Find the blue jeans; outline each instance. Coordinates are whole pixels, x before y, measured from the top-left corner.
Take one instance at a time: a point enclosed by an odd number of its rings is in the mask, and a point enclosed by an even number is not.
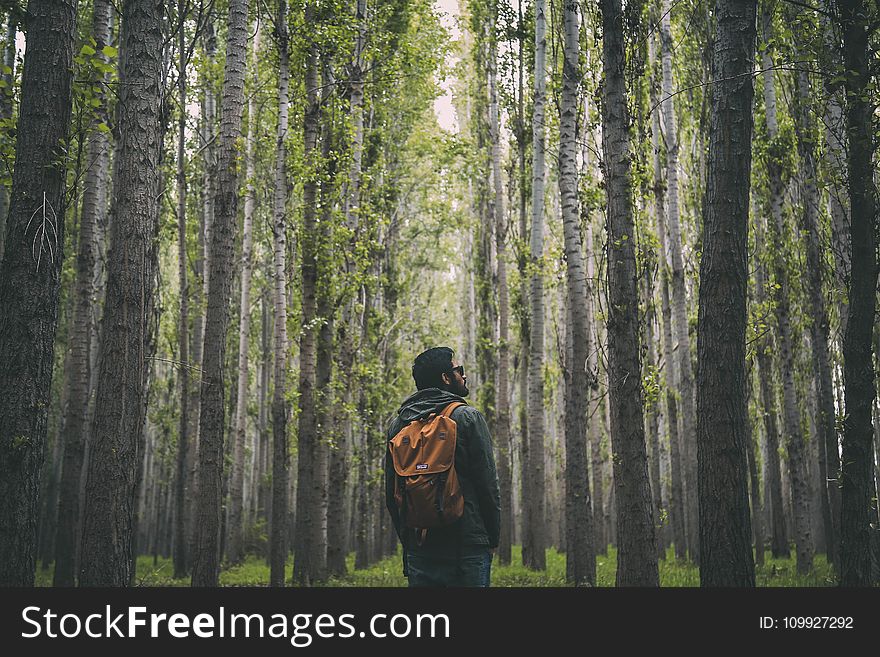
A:
[[[411,553],[407,553],[407,566],[409,587],[490,587],[491,566],[493,554],[487,549],[479,554],[462,556],[458,559],[452,558],[434,558]]]

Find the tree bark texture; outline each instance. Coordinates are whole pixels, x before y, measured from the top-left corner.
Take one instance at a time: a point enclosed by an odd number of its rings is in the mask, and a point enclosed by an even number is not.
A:
[[[248,129],[246,141],[246,190],[245,194],[240,276],[240,316],[236,406],[234,422],[232,469],[229,486],[229,511],[227,530],[226,559],[232,563],[239,563],[244,557],[243,545],[244,533],[244,485],[249,365],[249,339],[251,320],[250,315],[254,213],[256,206],[256,193],[254,184],[255,168],[254,142],[255,138],[255,104],[252,93],[248,100]],[[260,40],[260,31],[258,25],[251,44],[254,72],[257,65]]]
[[[747,285],[748,278],[747,255],[751,154],[753,85],[750,73],[754,70],[757,0],[717,0],[715,7],[717,26],[713,52],[709,149],[700,279],[698,329],[697,419],[698,479],[700,534],[700,580],[702,586],[755,586],[755,578],[751,542],[746,451],[749,447],[746,386],[745,348]]]
[[[871,131],[873,109],[867,90],[870,83],[867,5],[863,0],[839,0],[838,9],[843,29],[843,52],[846,100],[846,132],[848,143],[847,164],[849,188],[851,263],[849,294],[849,314],[843,348],[844,358],[845,411],[842,457],[842,502],[840,564],[840,582],[842,586],[868,586],[871,582],[871,561],[870,550],[872,478],[872,405],[876,394],[872,347],[872,333],[875,329],[875,317],[878,271],[875,249],[875,237],[878,226],[877,208],[873,180],[872,156],[874,147],[874,136]]]
[[[234,236],[236,228],[238,200],[239,156],[246,65],[248,26],[248,0],[229,0],[227,43],[218,151],[217,183],[214,192],[214,214],[210,234],[209,280],[203,353],[198,452],[199,472],[197,514],[197,551],[193,556],[192,586],[217,586],[220,563],[221,498],[225,417],[225,375],[224,371],[232,286],[234,275]]]
[[[533,106],[532,209],[529,262],[532,270],[530,274],[530,322],[528,376],[528,424],[529,444],[527,492],[524,501],[529,505],[528,522],[524,527],[523,549],[527,556],[526,568],[543,571],[546,567],[545,493],[544,474],[544,362],[544,288],[542,274],[544,231],[545,123],[546,12],[544,0],[535,0],[535,65]]]
[[[509,564],[511,559],[510,550],[513,520],[512,511],[513,492],[512,487],[511,457],[512,451],[510,405],[509,295],[507,278],[506,231],[506,217],[503,191],[500,116],[497,83],[497,43],[496,16],[492,15],[491,52],[488,63],[489,103],[492,179],[494,198],[494,226],[496,250],[499,328],[497,346],[497,363],[495,393],[495,422],[493,439],[496,447],[499,484],[501,499],[501,537],[499,543],[499,558],[501,563]]]
[[[674,107],[673,76],[673,41],[671,27],[671,0],[663,0],[661,27],[662,75],[662,108],[665,131],[667,183],[667,205],[668,253],[671,261],[672,305],[672,323],[676,346],[675,356],[677,360],[675,385],[679,393],[681,426],[682,432],[680,436],[683,455],[686,526],[690,556],[694,562],[699,563],[698,515],[694,394],[687,310],[687,299],[682,252],[683,241],[680,223],[679,196],[679,147]]]
[[[76,261],[75,299],[70,329],[70,348],[69,371],[66,378],[68,389],[67,415],[63,424],[64,453],[59,488],[58,522],[56,526],[54,586],[75,586],[81,519],[81,489],[87,427],[90,381],[95,265],[98,253],[97,237],[106,215],[106,190],[110,143],[107,133],[96,128],[99,123],[107,123],[106,101],[103,92],[95,95],[100,105],[95,111],[88,139],[87,167],[85,176]],[[98,54],[110,41],[110,4],[105,0],[97,0],[93,6],[92,34],[96,41]],[[95,81],[97,88],[102,89],[99,81]]]
[[[273,221],[273,250],[274,358],[274,387],[271,412],[272,416],[272,479],[269,559],[271,586],[283,586],[285,581],[285,568],[288,552],[287,534],[288,530],[289,447],[287,433],[288,411],[285,395],[288,380],[287,369],[288,362],[286,254],[287,246],[287,217],[286,213],[287,189],[286,154],[285,140],[287,136],[289,113],[289,44],[286,26],[286,1],[282,0],[279,4],[276,39],[279,55],[279,74],[278,93],[279,111],[276,136],[276,149]]]
[[[76,2],[32,0],[27,5],[27,39],[16,140],[16,154],[9,211],[5,227],[5,251],[0,270],[0,453],[0,586],[32,586],[35,572],[36,530],[39,488],[46,436],[64,237],[64,211],[62,195],[65,170],[63,153],[69,132],[73,51],[76,16]]]
[[[85,489],[82,548],[79,581],[81,586],[129,586],[132,576],[133,543],[137,519],[135,503],[140,474],[150,355],[154,347],[154,294],[158,273],[157,250],[161,146],[164,132],[162,123],[163,3],[153,0],[128,0],[123,4],[119,96],[117,104],[118,151],[113,179],[114,219],[110,228],[106,291],[98,364],[99,372],[94,419],[92,424]]]
[[[637,271],[635,255],[635,229],[633,212],[629,118],[624,75],[625,61],[623,14],[620,0],[602,0],[600,4],[602,14],[604,79],[602,105],[603,143],[607,202],[608,266],[608,370],[615,499],[618,536],[618,562],[616,582],[618,586],[659,586],[659,579],[645,438],[639,345]]]
[[[593,586],[596,579],[586,435],[587,407],[590,384],[587,362],[590,343],[588,330],[586,273],[583,258],[578,201],[577,171],[578,107],[580,82],[578,4],[573,0],[566,0],[564,7],[564,47],[563,80],[560,103],[559,181],[564,239],[568,303],[571,321],[566,330],[571,334],[572,355],[565,367],[564,429],[565,433],[565,528],[566,580],[577,586]]]
[[[303,184],[302,275],[302,315],[300,345],[299,404],[296,510],[296,525],[294,533],[294,563],[293,578],[296,585],[307,586],[320,579],[319,564],[313,561],[313,542],[320,539],[320,499],[313,499],[318,439],[315,390],[317,331],[315,320],[317,313],[317,245],[318,241],[316,221],[317,205],[317,173],[310,173]],[[316,167],[320,112],[318,93],[319,77],[318,46],[312,41],[307,47],[305,84],[307,96],[304,120],[304,159],[309,167]],[[314,19],[314,4],[306,6],[307,23]]]

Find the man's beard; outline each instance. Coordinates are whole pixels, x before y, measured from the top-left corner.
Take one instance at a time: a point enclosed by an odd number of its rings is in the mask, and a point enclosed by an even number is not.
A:
[[[465,383],[459,384],[455,381],[449,384],[441,384],[440,388],[445,391],[456,395],[463,398],[469,394],[469,390]]]

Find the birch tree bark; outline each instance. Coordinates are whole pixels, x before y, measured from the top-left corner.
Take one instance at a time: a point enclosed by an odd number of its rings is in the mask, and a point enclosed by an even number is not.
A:
[[[272,477],[269,561],[271,586],[284,586],[287,555],[289,466],[289,449],[287,433],[288,411],[285,397],[288,381],[287,286],[287,217],[286,213],[287,189],[286,154],[285,140],[288,132],[289,108],[289,37],[287,27],[286,0],[280,0],[277,18],[275,36],[279,55],[278,114],[273,205],[273,288],[274,322],[273,336],[274,346],[274,386],[271,412],[272,416]]]
[[[509,353],[509,294],[507,278],[506,223],[502,177],[500,115],[497,84],[497,7],[492,8],[492,25],[489,38],[491,51],[488,60],[489,107],[492,177],[494,197],[494,216],[497,272],[498,312],[499,323],[495,399],[495,421],[493,441],[496,447],[499,484],[501,499],[501,533],[499,558],[501,563],[510,563],[510,538],[512,523],[512,500],[511,451],[509,375],[510,358]]]
[[[813,105],[813,91],[807,70],[795,71],[796,90],[792,103],[801,169],[802,228],[806,233],[807,252],[806,269],[809,286],[809,304],[811,308],[810,337],[817,403],[816,421],[818,432],[819,497],[829,563],[837,563],[837,551],[838,519],[832,512],[832,498],[839,495],[836,483],[840,465],[833,394],[829,345],[829,321],[822,284],[825,267],[821,253],[820,217],[820,201],[817,183],[816,148],[818,137],[812,117],[816,109]],[[809,58],[803,41],[807,38],[802,29],[795,28],[793,41],[796,58],[801,62]],[[787,14],[792,24],[797,25],[795,13],[788,8]],[[833,485],[828,485],[829,479],[833,480]]]
[[[223,368],[225,360],[231,291],[234,274],[233,252],[238,202],[238,186],[239,162],[237,143],[241,136],[242,111],[244,103],[244,79],[246,68],[246,55],[248,0],[229,0],[227,42],[218,154],[217,184],[214,197],[214,218],[211,226],[208,300],[206,314],[203,354],[198,453],[199,471],[197,524],[197,551],[193,556],[192,585],[197,586],[217,586],[220,562],[221,488],[225,415],[225,380]]]
[[[313,498],[315,483],[314,471],[316,467],[317,437],[315,396],[316,358],[317,273],[317,229],[316,225],[317,195],[316,151],[319,130],[320,106],[318,95],[319,75],[318,46],[313,40],[307,45],[305,83],[307,97],[304,120],[304,159],[310,172],[303,184],[302,277],[302,323],[300,347],[299,401],[297,478],[293,583],[307,587],[319,578],[319,564],[313,561],[313,542],[320,539],[319,500]],[[315,21],[315,6],[310,2],[306,7],[306,24]]]
[[[660,278],[662,328],[662,339],[665,373],[663,379],[663,387],[665,391],[665,421],[670,452],[670,476],[669,505],[675,554],[677,561],[686,559],[688,546],[687,537],[678,423],[678,404],[675,392],[677,367],[672,329],[672,316],[670,296],[670,279],[666,231],[665,191],[660,154],[660,114],[657,84],[651,84],[651,106],[657,108],[652,114],[652,132],[654,187],[654,213],[659,244],[658,263]],[[653,58],[654,45],[652,39],[649,43]]]
[[[254,95],[250,94],[248,100],[248,129],[246,141],[246,190],[245,194],[240,277],[240,315],[236,411],[235,409],[232,463],[232,471],[229,486],[229,514],[227,526],[226,558],[231,563],[238,563],[244,558],[243,545],[244,531],[243,520],[245,452],[249,369],[249,348],[252,263],[254,211],[256,206],[254,145],[255,139],[255,110]],[[252,67],[256,71],[260,41],[260,29],[257,23],[251,45]]]
[[[583,258],[577,188],[577,128],[580,75],[578,3],[573,0],[566,0],[564,7],[564,47],[563,80],[560,103],[559,180],[564,238],[567,294],[571,323],[567,328],[571,335],[572,358],[565,368],[565,511],[566,580],[577,586],[593,586],[596,578],[586,438],[587,398],[590,385],[587,362],[590,343],[587,313],[587,290]]]
[[[695,420],[694,396],[690,345],[687,312],[687,299],[682,252],[683,242],[680,225],[679,196],[679,147],[674,107],[672,35],[671,26],[671,0],[663,0],[661,27],[662,73],[662,105],[665,142],[666,146],[668,253],[671,261],[672,305],[672,325],[676,346],[676,376],[675,383],[681,403],[681,449],[683,453],[686,526],[690,556],[694,562],[699,563],[698,519]]]
[[[543,364],[544,340],[544,309],[543,262],[545,146],[545,115],[546,21],[544,0],[535,0],[535,61],[533,105],[532,210],[529,263],[530,267],[530,347],[528,367],[528,423],[529,445],[527,491],[523,501],[529,505],[528,522],[524,527],[523,547],[525,566],[534,570],[544,570],[546,566],[546,532],[544,526],[545,502],[544,479],[544,405]]]
[[[84,184],[76,260],[75,299],[71,321],[69,370],[66,380],[68,387],[67,410],[62,438],[64,442],[59,489],[58,521],[56,526],[54,586],[75,586],[81,522],[81,488],[86,442],[90,381],[95,265],[98,253],[97,234],[105,220],[107,173],[109,161],[110,141],[106,132],[98,129],[98,124],[108,125],[106,100],[100,80],[95,80],[95,86],[102,91],[94,96],[100,104],[95,110],[88,138],[87,166]],[[97,54],[110,42],[110,4],[105,0],[98,0],[93,4],[92,35],[95,39]]]
[[[189,561],[187,533],[187,466],[190,449],[189,420],[190,369],[189,356],[189,295],[186,212],[187,190],[185,151],[187,113],[181,109],[178,119],[178,132],[176,181],[177,187],[178,255],[178,276],[180,303],[178,330],[180,413],[175,487],[174,578],[184,578],[189,570]],[[181,108],[186,107],[187,78],[186,73],[186,37],[185,30],[186,0],[178,0],[178,92]]]
[[[794,378],[795,364],[791,323],[788,263],[785,252],[787,229],[784,213],[784,192],[775,91],[773,64],[769,49],[765,47],[763,54],[764,97],[768,136],[771,142],[767,165],[770,184],[770,197],[771,217],[769,231],[771,242],[776,248],[771,252],[775,279],[774,292],[774,304],[780,344],[780,366],[783,388],[783,412],[787,451],[790,463],[794,528],[798,573],[807,573],[812,566],[813,550],[810,521],[810,501],[808,491],[804,436],[801,430]],[[766,8],[763,17],[764,43],[769,44],[771,36],[771,17]]]

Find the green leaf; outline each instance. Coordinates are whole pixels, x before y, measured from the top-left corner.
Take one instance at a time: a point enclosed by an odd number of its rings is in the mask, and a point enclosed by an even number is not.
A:
[[[96,125],[97,130],[104,133],[108,133],[111,131],[109,126],[106,123],[102,122]]]
[[[116,56],[118,52],[118,49],[114,47],[109,45],[105,45],[101,51],[103,54],[109,58],[112,58]]]
[[[96,53],[95,49],[90,46],[86,44],[82,46],[80,53],[88,56],[93,55]]]

